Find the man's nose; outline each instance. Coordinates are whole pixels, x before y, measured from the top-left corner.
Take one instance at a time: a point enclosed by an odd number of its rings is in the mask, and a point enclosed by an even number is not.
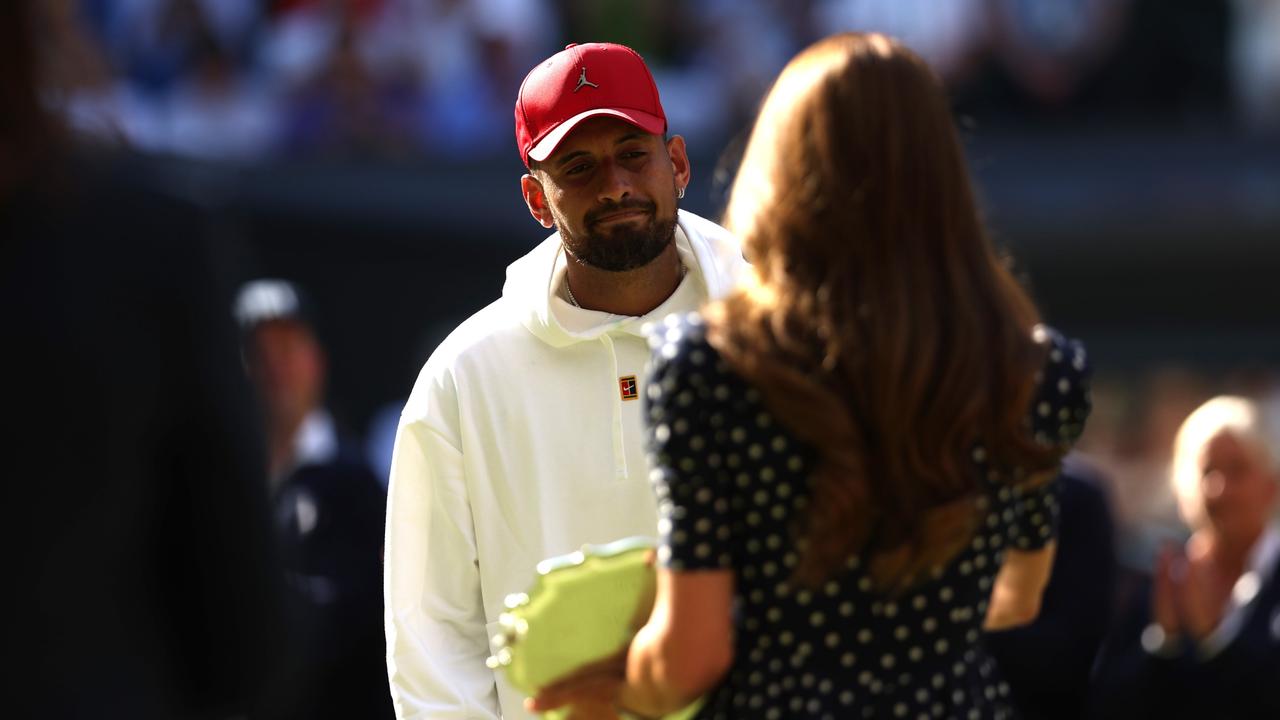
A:
[[[1225,489],[1226,479],[1223,473],[1218,471],[1213,471],[1205,475],[1202,479],[1202,494],[1205,500],[1212,500],[1216,499],[1222,495]]]
[[[598,190],[598,201],[602,202],[619,203],[630,196],[632,186],[630,173],[614,162],[606,162],[601,169],[600,178],[600,184]]]

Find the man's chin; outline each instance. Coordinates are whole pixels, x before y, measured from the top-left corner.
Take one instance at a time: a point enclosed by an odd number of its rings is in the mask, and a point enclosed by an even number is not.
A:
[[[625,272],[643,267],[658,257],[674,240],[675,221],[660,222],[651,215],[644,221],[628,222],[620,221],[607,224],[595,223],[587,227],[588,235],[576,244],[578,252],[573,253],[579,260],[598,269],[614,272]]]

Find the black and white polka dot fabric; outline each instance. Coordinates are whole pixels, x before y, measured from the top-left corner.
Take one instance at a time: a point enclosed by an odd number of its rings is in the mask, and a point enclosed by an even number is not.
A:
[[[974,468],[985,480],[986,492],[976,501],[983,520],[970,545],[946,566],[934,568],[928,581],[893,599],[874,593],[860,556],[848,557],[845,570],[817,590],[797,588],[787,581],[799,559],[789,529],[808,503],[808,476],[818,456],[776,422],[758,392],[733,372],[706,341],[699,315],[670,316],[650,334],[654,358],[646,388],[653,486],[659,501],[661,542],[658,561],[671,570],[728,569],[735,575],[735,659],[731,670],[700,711],[700,718],[1015,718],[1008,689],[978,641],[992,586],[1006,548],[1037,549],[1056,536],[1058,509],[1056,482],[1023,492],[1007,486],[980,446],[974,448]],[[1038,442],[1068,446],[1078,437],[1089,409],[1088,370],[1083,348],[1046,328],[1038,328],[1035,340],[1050,347],[1029,420]]]

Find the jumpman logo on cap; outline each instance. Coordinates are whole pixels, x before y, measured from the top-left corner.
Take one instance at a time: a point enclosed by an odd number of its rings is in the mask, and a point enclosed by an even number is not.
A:
[[[598,85],[592,82],[587,79],[585,66],[583,65],[577,85],[574,90],[575,93],[583,87],[588,86],[595,88],[599,87]]]

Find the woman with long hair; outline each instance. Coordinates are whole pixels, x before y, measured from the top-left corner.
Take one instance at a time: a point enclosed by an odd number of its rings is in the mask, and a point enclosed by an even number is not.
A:
[[[1061,456],[1079,434],[1089,406],[1084,350],[1040,324],[1036,309],[993,248],[981,222],[944,91],[920,57],[882,34],[843,34],[820,41],[796,57],[783,71],[764,103],[731,193],[726,219],[755,267],[756,282],[694,317],[671,317],[653,336],[655,355],[646,391],[662,538],[655,609],[630,646],[618,705],[645,716],[662,715],[706,694],[699,718],[868,717],[997,717],[1014,715],[1004,683],[978,642],[982,629],[1014,626],[1034,619],[1052,561],[1057,509],[1054,479]],[[585,686],[582,677],[541,694],[532,707],[552,707]]]

